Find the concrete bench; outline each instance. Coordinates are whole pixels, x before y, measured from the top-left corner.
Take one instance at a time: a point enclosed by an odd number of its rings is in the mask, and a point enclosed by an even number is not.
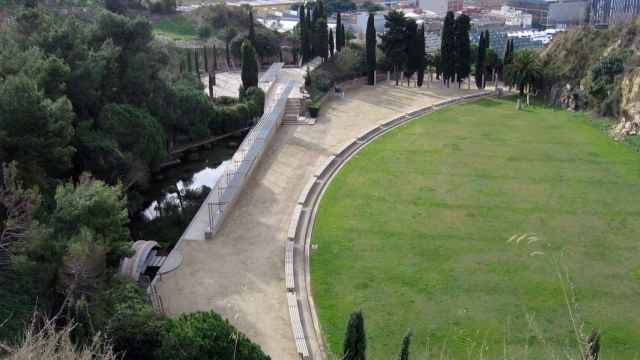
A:
[[[307,183],[300,194],[300,195],[297,202],[301,205],[304,205],[312,187],[313,187],[316,182],[317,178],[313,175],[312,177]]]
[[[300,318],[300,314],[297,299],[295,293],[287,293],[288,301],[288,305],[293,335],[296,343],[296,347],[298,352],[304,360],[309,358],[309,353],[304,332]]]
[[[294,243],[289,240],[286,241],[285,256],[285,277],[286,287],[288,291],[295,291],[294,266]]]
[[[294,209],[290,222],[288,230],[288,240],[294,241],[296,236],[299,221],[300,215],[302,211],[302,206],[298,204]]]
[[[335,158],[333,155],[328,158],[318,167],[316,169],[314,173],[314,176],[319,178],[325,171],[329,166]]]

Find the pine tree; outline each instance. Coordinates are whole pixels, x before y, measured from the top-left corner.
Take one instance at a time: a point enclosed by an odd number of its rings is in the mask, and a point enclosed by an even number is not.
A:
[[[470,73],[471,63],[470,42],[469,38],[470,22],[470,18],[466,15],[462,13],[455,21],[455,34],[456,56],[456,64],[455,69],[457,82],[460,87],[464,79],[468,77]]]
[[[455,20],[453,11],[448,11],[445,17],[442,33],[441,48],[441,68],[443,80],[448,87],[452,78],[453,80],[455,73],[455,61],[456,56],[455,51],[455,38],[454,34]]]
[[[409,360],[409,352],[411,337],[412,335],[410,331],[403,337],[401,348],[398,359],[401,360]]]
[[[341,15],[339,11],[337,14],[336,31],[336,51],[339,52],[342,50],[344,43],[344,36],[341,19]]]
[[[416,52],[420,59],[419,64],[417,76],[417,86],[420,87],[423,85],[425,68],[427,65],[425,55],[425,28],[423,23],[417,37],[415,46],[418,50]]]
[[[328,41],[330,56],[333,57],[334,55],[334,37],[332,29],[330,27],[329,32],[329,37]]]
[[[255,50],[257,44],[256,37],[254,21],[253,14],[251,10],[249,12],[249,32],[248,36],[249,40],[254,48]]]
[[[255,50],[249,41],[245,40],[241,47],[241,76],[243,88],[246,90],[250,87],[258,85],[258,66],[256,58],[256,54]]]
[[[399,72],[403,69],[407,59],[407,37],[406,28],[407,20],[403,12],[394,10],[385,15],[385,32],[381,37],[382,43],[381,48],[385,54],[386,60],[393,65],[393,69],[397,86],[399,82]]]
[[[481,32],[479,41],[478,46],[478,52],[476,57],[475,72],[475,82],[478,89],[482,88],[484,72],[484,60],[486,55],[485,46],[485,36],[484,32]]]
[[[364,321],[361,310],[351,314],[348,323],[343,346],[343,356],[342,360],[366,360],[366,337],[364,327]]]
[[[370,12],[368,19],[366,31],[366,59],[368,82],[369,85],[374,85],[375,81],[376,59],[376,42],[377,42],[375,26],[374,21],[374,14]]]

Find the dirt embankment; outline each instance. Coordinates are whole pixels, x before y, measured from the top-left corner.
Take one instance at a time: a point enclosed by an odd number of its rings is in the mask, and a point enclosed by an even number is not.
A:
[[[542,59],[545,65],[554,67],[559,79],[552,91],[552,102],[576,109],[589,108],[601,114],[615,118],[620,122],[612,129],[612,134],[617,137],[640,134],[640,17],[631,22],[604,29],[597,29],[586,26],[574,29],[559,35],[542,53]],[[599,99],[594,95],[593,86],[594,82],[592,69],[617,54],[622,54],[623,62],[623,70],[613,75],[604,95]]]

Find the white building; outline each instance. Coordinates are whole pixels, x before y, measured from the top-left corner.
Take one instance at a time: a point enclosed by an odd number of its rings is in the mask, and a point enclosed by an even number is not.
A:
[[[502,17],[504,17],[506,26],[514,26],[524,28],[528,28],[532,26],[533,18],[532,14],[527,13],[513,8],[508,6],[502,6],[500,10],[492,10],[491,15]]]
[[[445,16],[448,9],[448,0],[417,0],[418,7],[423,10],[425,10],[433,12],[440,16]]]

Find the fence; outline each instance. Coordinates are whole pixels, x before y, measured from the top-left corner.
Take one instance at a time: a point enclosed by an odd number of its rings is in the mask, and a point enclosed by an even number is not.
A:
[[[271,108],[266,111],[257,124],[252,128],[227,164],[225,169],[212,189],[206,200],[207,204],[209,222],[206,237],[210,238],[216,233],[227,214],[229,209],[235,202],[240,192],[271,140],[283,117],[288,96],[296,82],[290,80],[280,94],[275,94],[276,101]]]

